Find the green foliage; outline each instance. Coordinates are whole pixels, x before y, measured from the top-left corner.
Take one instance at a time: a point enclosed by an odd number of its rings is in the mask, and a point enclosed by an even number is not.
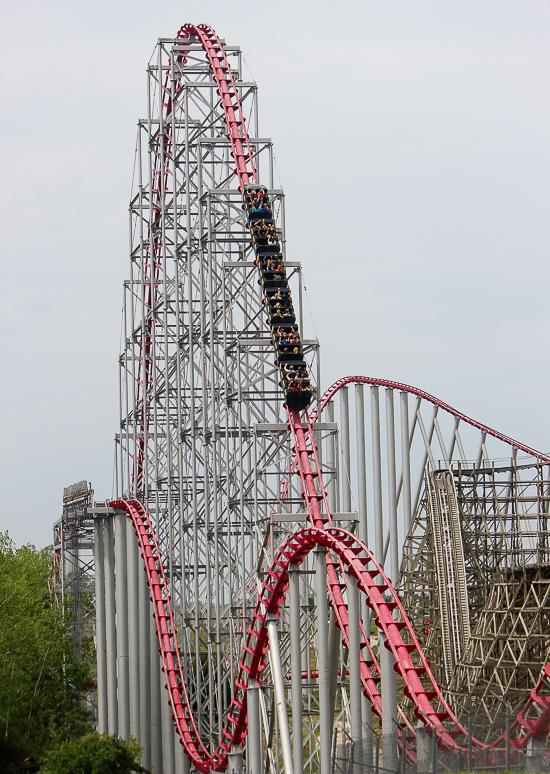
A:
[[[8,534],[0,532],[0,770],[13,761],[12,771],[29,770],[20,763],[26,759],[39,760],[48,748],[61,741],[80,737],[91,729],[87,713],[82,703],[82,697],[93,685],[92,675],[89,663],[77,660],[74,655],[73,642],[64,625],[63,611],[56,606],[50,592],[51,556],[49,550],[38,550],[29,545],[16,549]]]
[[[85,735],[81,740],[75,740],[62,743],[58,748],[50,751],[46,758],[44,766],[40,770],[41,774],[129,774],[140,773],[147,774],[148,770],[140,765],[142,749],[133,737],[129,743],[113,735],[100,735],[96,732]]]

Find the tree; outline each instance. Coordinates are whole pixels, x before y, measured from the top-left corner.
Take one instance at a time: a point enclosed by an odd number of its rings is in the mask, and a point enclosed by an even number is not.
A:
[[[40,770],[40,774],[148,774],[149,770],[140,765],[142,749],[133,737],[129,743],[114,735],[100,735],[96,732],[86,735],[80,740],[74,740],[63,743],[56,749],[49,751],[43,766]]]
[[[80,737],[91,729],[90,719],[81,699],[94,684],[89,663],[77,660],[74,654],[73,642],[64,625],[63,611],[56,606],[50,592],[51,553],[49,549],[39,550],[30,545],[16,549],[8,534],[0,532],[0,769],[11,761],[18,765],[25,759],[39,760],[48,749],[62,741]]]

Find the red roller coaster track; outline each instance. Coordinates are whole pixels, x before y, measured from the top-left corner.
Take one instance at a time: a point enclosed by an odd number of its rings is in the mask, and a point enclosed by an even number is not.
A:
[[[348,644],[348,611],[341,591],[347,577],[353,577],[375,615],[375,623],[385,636],[385,644],[395,657],[395,669],[403,678],[405,695],[413,702],[416,716],[426,724],[431,734],[435,730],[440,748],[453,754],[465,749],[455,741],[456,732],[467,734],[456,718],[435,681],[410,622],[390,581],[368,548],[350,533],[333,527],[322,480],[318,475],[319,466],[312,428],[318,412],[304,413],[305,427],[298,409],[288,409],[289,424],[294,444],[295,460],[301,479],[310,527],[292,535],[279,552],[262,587],[248,633],[222,740],[215,752],[210,753],[200,739],[185,685],[166,578],[151,520],[139,500],[114,500],[110,506],[124,510],[131,519],[138,539],[151,592],[163,666],[173,716],[181,742],[192,764],[201,772],[224,771],[232,745],[242,745],[247,731],[247,686],[250,679],[260,679],[267,662],[268,641],[266,619],[268,615],[279,615],[288,587],[289,564],[300,564],[312,549],[323,545],[327,550],[327,583],[330,599],[344,642]],[[258,183],[245,122],[231,70],[218,37],[209,26],[186,24],[177,33],[180,39],[197,39],[203,47],[218,87],[241,191],[252,182]],[[366,377],[351,376],[337,381],[320,400],[320,410],[340,388],[353,382],[390,387],[415,394],[490,435],[546,462],[550,462],[550,458],[471,419],[425,392],[404,384]],[[512,728],[524,727],[526,734],[512,742],[515,749],[524,748],[531,737],[545,737],[550,729],[550,697],[540,696],[544,684],[541,678]],[[381,701],[378,689],[378,665],[363,630],[362,651],[367,648],[368,656],[361,655],[361,677],[365,693],[377,714],[381,715]],[[170,141],[167,130],[154,166],[159,189],[163,185]],[[151,252],[150,301],[158,265],[157,249],[154,245]],[[488,750],[494,762],[501,761],[503,750],[474,742],[479,750]],[[534,703],[543,710],[536,721],[525,720],[525,712]],[[142,477],[145,451],[141,448],[136,469],[138,484]],[[451,732],[442,725],[445,720],[453,721],[457,729]],[[167,116],[172,109],[171,98],[163,101]],[[147,383],[142,385],[144,422]],[[147,332],[142,345],[146,356],[149,338]],[[403,641],[402,633],[406,629],[408,642]],[[142,377],[147,381],[149,376],[146,370]],[[550,664],[545,673],[550,678]]]

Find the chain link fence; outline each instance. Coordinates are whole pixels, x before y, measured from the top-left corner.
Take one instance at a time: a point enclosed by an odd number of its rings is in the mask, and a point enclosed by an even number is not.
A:
[[[407,734],[405,740],[405,756],[403,752],[402,732],[386,737],[376,731],[364,740],[354,742],[349,739],[338,743],[335,735],[332,748],[332,774],[435,774],[439,772],[503,772],[507,771],[524,772],[550,772],[550,748],[545,739],[530,739],[523,749],[516,749],[513,738],[510,745],[502,744],[495,748],[490,746],[482,747],[476,744],[469,745],[467,737],[457,738],[458,750],[452,753],[442,748],[441,742],[429,730],[418,729],[416,735]]]

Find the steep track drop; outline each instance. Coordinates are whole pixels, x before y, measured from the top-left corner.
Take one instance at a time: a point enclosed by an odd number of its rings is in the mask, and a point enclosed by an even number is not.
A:
[[[310,526],[293,534],[279,552],[263,585],[248,634],[222,741],[214,754],[208,751],[199,736],[184,682],[167,582],[151,521],[139,500],[114,500],[110,506],[124,510],[131,519],[140,545],[152,598],[162,660],[173,716],[181,742],[192,764],[201,772],[224,771],[232,745],[242,745],[247,729],[246,689],[250,679],[260,679],[267,662],[268,641],[266,619],[267,614],[278,616],[288,588],[289,564],[300,564],[311,550],[321,545],[327,549],[327,582],[330,598],[344,641],[348,643],[348,613],[342,590],[347,577],[353,577],[375,615],[375,623],[385,636],[385,645],[394,654],[396,670],[404,681],[406,695],[414,704],[416,716],[427,725],[429,733],[436,732],[439,746],[451,754],[466,749],[455,741],[455,735],[467,733],[453,714],[436,683],[407,616],[388,578],[368,548],[349,532],[333,527],[314,442],[312,425],[317,413],[299,412],[309,403],[302,400],[293,405],[277,347],[282,383],[287,396],[289,424],[294,443],[295,460],[301,480]],[[263,238],[251,215],[246,196],[246,187],[259,188],[252,152],[234,80],[219,38],[208,25],[188,25],[183,26],[178,34],[182,41],[181,63],[185,64],[185,40],[196,39],[202,44],[216,82],[225,117],[232,152],[257,256],[261,253],[257,237]],[[550,697],[541,697],[542,678],[533,691],[527,706],[513,726],[526,728],[527,733],[512,745],[517,749],[524,748],[529,738],[546,736],[550,727]],[[363,377],[347,377],[334,385],[323,397],[319,409],[345,384],[359,382],[391,387],[411,392],[445,409],[458,418],[546,462],[550,459],[468,418],[429,395],[406,385]],[[376,662],[371,651],[367,657],[361,655],[361,676],[365,692],[377,714],[382,714]],[[160,154],[155,159],[155,178],[158,190],[164,183],[166,166],[171,146],[168,117],[174,108],[167,81],[164,87],[167,96],[163,101],[166,120]],[[154,244],[151,251],[150,280],[150,308],[153,304],[154,282],[159,269],[158,246]],[[525,721],[524,713],[534,703],[543,709],[537,721]],[[137,469],[138,482],[142,479],[145,449],[140,447]],[[502,760],[503,749],[490,748],[495,763]],[[147,333],[141,344],[146,362],[149,342]],[[141,392],[145,398],[149,376],[146,369]],[[451,733],[443,725],[445,719],[453,722],[457,729]],[[265,275],[259,259],[260,276],[266,292]],[[363,631],[362,650],[371,648]],[[404,643],[401,633],[405,629],[411,642]],[[486,745],[476,742],[478,749],[487,749]],[[161,216],[160,210],[154,214],[157,221]]]

